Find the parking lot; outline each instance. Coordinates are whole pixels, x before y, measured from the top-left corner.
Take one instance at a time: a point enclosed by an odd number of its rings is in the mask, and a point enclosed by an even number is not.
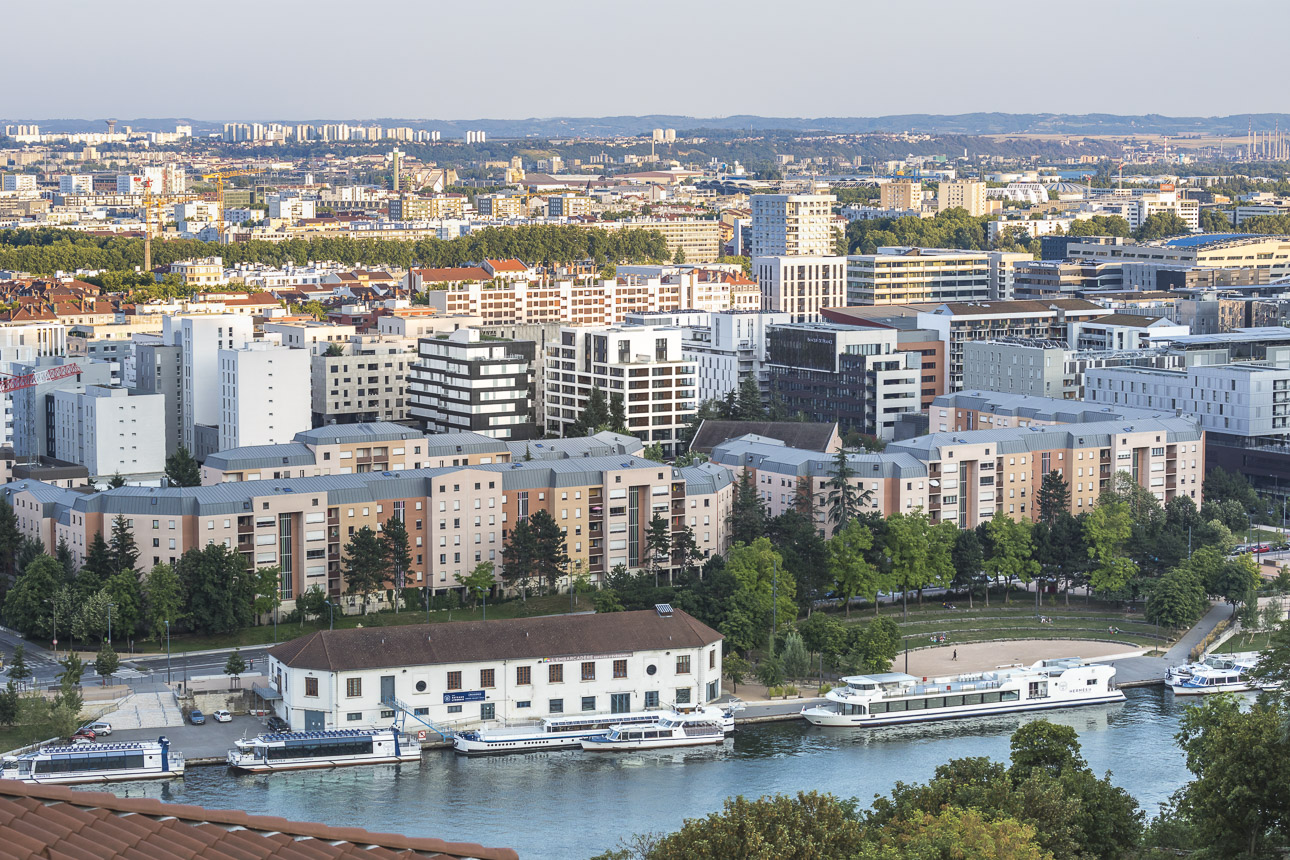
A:
[[[251,737],[266,731],[264,718],[245,716],[236,716],[229,723],[216,723],[208,714],[206,724],[198,726],[187,724],[159,729],[139,729],[114,731],[112,735],[100,739],[101,742],[114,742],[154,740],[160,735],[168,736],[172,748],[183,753],[188,763],[207,763],[211,760],[224,761],[235,740],[244,736]]]

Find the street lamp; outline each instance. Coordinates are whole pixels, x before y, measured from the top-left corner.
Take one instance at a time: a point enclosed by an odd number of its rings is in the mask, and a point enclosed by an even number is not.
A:
[[[116,605],[110,602],[107,604],[108,614],[108,636],[107,641],[110,646],[112,642],[111,628],[112,608]]]
[[[334,630],[334,604],[329,600],[324,600],[329,609],[329,629]]]
[[[165,620],[166,634],[167,660],[167,684],[171,684],[171,658],[170,635],[170,624],[169,619]]]
[[[52,643],[54,647],[55,658],[57,661],[58,649],[57,650],[58,643],[57,606],[57,604],[53,598],[45,599],[45,603],[51,606],[53,615],[53,628]]]
[[[771,656],[774,657],[775,643],[775,639],[777,631],[777,591],[778,559],[773,561],[772,573],[773,571],[772,590],[772,632],[769,651]]]
[[[486,621],[486,605],[487,589],[482,586],[473,586],[472,588],[480,593],[482,604],[482,620]]]

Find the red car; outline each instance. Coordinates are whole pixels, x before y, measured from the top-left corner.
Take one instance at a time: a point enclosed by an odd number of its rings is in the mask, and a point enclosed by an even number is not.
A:
[[[97,736],[92,730],[86,729],[81,729],[71,736],[70,741],[73,744],[95,743]]]

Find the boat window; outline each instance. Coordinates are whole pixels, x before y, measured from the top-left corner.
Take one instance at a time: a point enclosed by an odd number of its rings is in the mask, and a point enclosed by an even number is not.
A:
[[[1019,691],[1015,690],[1001,692],[1001,701],[1007,702],[1010,701],[1019,701]]]
[[[907,704],[907,708],[910,710],[918,710],[927,708],[927,699],[910,699]]]
[[[982,703],[982,694],[971,694],[963,696],[965,705],[976,705]]]
[[[997,703],[1000,702],[1001,694],[998,692],[983,693],[983,702],[989,704]]]
[[[876,714],[887,713],[888,709],[888,703],[880,702],[875,702],[870,705],[871,713]]]
[[[888,712],[898,712],[907,710],[908,703],[905,701],[897,700],[888,703]]]
[[[329,758],[356,755],[371,755],[373,750],[373,741],[371,737],[358,737],[356,738],[324,738],[299,741],[291,741],[281,746],[273,746],[268,749],[268,759],[319,758]]]
[[[963,705],[964,700],[964,696],[945,696],[945,703],[946,707],[958,707]]]
[[[121,753],[109,755],[69,756],[61,756],[35,761],[35,774],[49,774],[90,771],[119,770],[134,768],[142,768],[144,764],[144,754],[140,752],[132,754]]]

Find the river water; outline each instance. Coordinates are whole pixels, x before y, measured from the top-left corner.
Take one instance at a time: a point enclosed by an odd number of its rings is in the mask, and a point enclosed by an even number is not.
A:
[[[1027,721],[1045,717],[1078,730],[1085,758],[1098,775],[1110,770],[1114,782],[1134,795],[1149,815],[1190,777],[1174,739],[1180,715],[1187,706],[1159,687],[1128,690],[1125,704],[872,730],[815,728],[801,722],[763,724],[742,729],[721,747],[614,755],[574,751],[466,759],[448,750],[427,752],[420,765],[359,767],[262,775],[235,775],[217,766],[192,768],[182,781],[114,785],[115,793],[324,823],[515,848],[524,860],[580,860],[615,846],[620,837],[637,832],[675,830],[686,819],[719,810],[726,797],[817,790],[868,802],[875,793],[886,793],[896,781],[917,782],[930,779],[936,766],[952,758],[978,756],[1007,760],[1010,733]]]

